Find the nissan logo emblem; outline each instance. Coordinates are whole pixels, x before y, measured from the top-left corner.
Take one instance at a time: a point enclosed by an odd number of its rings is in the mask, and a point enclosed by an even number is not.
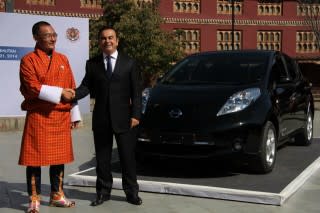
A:
[[[181,110],[177,108],[175,108],[170,110],[169,111],[169,116],[172,118],[178,118],[182,116],[183,114]]]

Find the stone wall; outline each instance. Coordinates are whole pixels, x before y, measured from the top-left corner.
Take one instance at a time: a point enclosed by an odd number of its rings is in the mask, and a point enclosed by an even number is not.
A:
[[[24,116],[20,116],[18,117],[0,117],[0,132],[9,131],[22,131],[24,127],[25,119],[25,117]],[[81,128],[91,128],[91,113],[87,114],[82,115],[82,120],[79,126]]]
[[[10,131],[23,130],[24,126],[25,118],[24,116],[20,117],[0,117],[0,132],[3,131]]]

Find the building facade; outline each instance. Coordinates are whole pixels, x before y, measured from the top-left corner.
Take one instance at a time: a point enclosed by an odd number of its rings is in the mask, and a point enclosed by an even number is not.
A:
[[[179,35],[176,39],[180,40],[183,51],[188,54],[201,51],[220,50],[243,49],[269,49],[282,51],[293,57],[300,59],[313,60],[319,57],[319,48],[314,34],[309,25],[305,24],[306,16],[306,11],[294,0],[160,0],[159,11],[165,22],[161,27],[169,31],[179,31]],[[103,0],[0,0],[0,11],[29,14],[63,16],[84,17],[94,19],[99,18],[103,12],[102,6]],[[152,2],[152,0],[133,0],[139,5],[145,2]],[[316,11],[320,11],[320,4],[313,4],[308,7],[314,7]]]
[[[5,2],[5,8],[6,12],[10,12],[26,14],[41,15],[59,16],[76,17],[81,17],[95,19],[99,18],[103,14],[102,4],[102,0],[0,0],[0,4],[1,6],[1,1]]]
[[[180,31],[178,38],[179,39],[183,50],[187,53],[215,50],[249,49],[277,50],[282,51],[295,58],[307,60],[319,59],[319,45],[317,44],[315,35],[309,26],[305,23],[307,15],[303,7],[295,1],[267,0],[234,0],[234,3],[230,0],[161,0],[159,8],[161,15],[165,20],[164,29],[171,31]],[[309,5],[315,7],[318,12],[320,9],[320,4]]]
[[[181,44],[181,49],[187,54],[205,51],[217,50],[248,49],[278,50],[284,52],[300,61],[306,68],[306,73],[316,84],[320,85],[320,77],[316,74],[320,72],[320,57],[319,46],[314,33],[306,22],[305,22],[309,11],[318,11],[318,16],[320,16],[320,3],[315,3],[304,8],[299,5],[296,0],[160,0],[159,11],[165,22],[162,26],[164,30],[178,32],[177,38]],[[104,0],[0,0],[0,12],[9,12],[29,14],[78,17],[84,17],[94,19],[99,18],[103,13],[102,4]],[[152,0],[133,0],[139,5],[152,2]]]

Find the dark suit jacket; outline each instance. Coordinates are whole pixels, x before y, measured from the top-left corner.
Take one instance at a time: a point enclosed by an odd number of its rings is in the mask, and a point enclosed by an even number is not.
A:
[[[95,131],[100,130],[104,130],[107,126],[111,125],[116,134],[130,130],[130,120],[132,117],[139,120],[141,116],[141,93],[142,88],[141,76],[136,67],[135,61],[129,57],[119,52],[118,55],[112,76],[108,79],[105,69],[102,54],[95,57],[87,61],[86,66],[86,72],[81,84],[76,90],[76,100],[80,99],[91,93],[95,99],[95,104],[92,117],[92,129]]]

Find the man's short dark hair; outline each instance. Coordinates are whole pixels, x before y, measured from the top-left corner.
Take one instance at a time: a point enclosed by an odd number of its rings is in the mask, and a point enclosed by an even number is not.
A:
[[[99,41],[102,31],[107,30],[113,30],[115,32],[116,36],[116,38],[118,38],[117,31],[112,27],[108,26],[104,26],[101,28],[100,29],[98,33],[98,39]]]
[[[48,22],[42,21],[38,21],[40,22],[35,23],[32,28],[32,34],[34,35],[38,35],[39,33],[39,31],[41,26],[51,26]]]

